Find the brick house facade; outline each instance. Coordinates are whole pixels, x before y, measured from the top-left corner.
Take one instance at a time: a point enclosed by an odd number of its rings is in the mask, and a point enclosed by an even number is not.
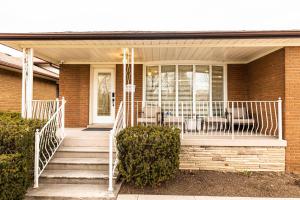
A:
[[[245,146],[238,144],[231,137],[221,144],[210,145],[207,141],[197,144],[193,141],[185,141],[181,158],[182,168],[205,169],[238,170],[273,171],[286,171],[300,173],[300,101],[300,85],[298,81],[300,74],[300,47],[296,47],[300,40],[300,33],[275,33],[270,32],[254,33],[209,33],[181,33],[164,33],[134,33],[95,33],[92,38],[89,34],[80,33],[81,38],[77,39],[78,35],[66,34],[48,35],[53,41],[42,44],[38,41],[34,42],[39,52],[61,63],[60,67],[59,96],[65,98],[67,102],[66,107],[65,123],[67,128],[86,127],[91,124],[91,112],[95,112],[96,108],[92,99],[93,92],[92,87],[95,81],[91,72],[93,65],[105,66],[110,65],[115,69],[114,88],[115,106],[115,115],[117,111],[123,96],[123,81],[122,48],[131,46],[136,49],[135,76],[135,101],[144,101],[147,90],[145,86],[148,71],[144,70],[146,66],[156,66],[154,70],[148,72],[160,77],[162,72],[161,65],[172,65],[177,67],[166,69],[172,82],[175,77],[178,85],[188,81],[179,76],[180,65],[191,78],[197,69],[202,72],[201,79],[208,81],[198,87],[212,89],[212,82],[218,83],[224,77],[222,86],[215,84],[214,89],[224,87],[224,91],[218,90],[226,101],[277,101],[279,97],[283,100],[282,122],[283,126],[283,140],[278,141],[270,140],[268,146],[254,140],[249,144],[245,139],[241,139]],[[161,102],[161,89],[155,88],[162,85],[161,79],[151,86],[154,91],[155,100]],[[179,99],[186,94],[183,89],[180,94],[176,84],[176,95],[172,94],[178,106]],[[201,165],[206,159],[211,160],[211,168]],[[212,68],[222,66],[223,74],[217,74],[221,71],[213,71]],[[253,163],[245,164],[246,159],[253,159]],[[64,39],[69,40],[68,44],[61,44]],[[59,48],[60,44],[64,46],[64,52]],[[195,101],[195,90],[191,97]],[[169,89],[174,90],[175,86],[170,85]],[[209,101],[212,101],[212,94],[209,94]],[[14,47],[15,43],[5,42]],[[202,156],[206,153],[210,153],[208,157]],[[39,37],[30,34],[30,38]],[[276,166],[272,166],[272,161],[276,162]],[[270,162],[266,164],[266,156]],[[192,70],[187,65],[193,65]],[[196,81],[193,77],[193,87]],[[186,86],[187,90],[194,90]],[[286,140],[287,146],[283,144]],[[219,156],[214,156],[214,152]],[[141,106],[137,108],[142,110]],[[196,69],[196,65],[200,67]],[[214,75],[214,79],[210,78]]]

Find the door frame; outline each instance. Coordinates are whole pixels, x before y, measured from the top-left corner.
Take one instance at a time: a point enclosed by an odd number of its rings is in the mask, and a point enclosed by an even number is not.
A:
[[[89,99],[89,124],[93,124],[94,122],[93,116],[94,100],[94,95],[95,97],[94,90],[95,85],[94,78],[94,74],[96,70],[104,70],[102,71],[108,70],[112,70],[113,72],[113,78],[114,84],[113,88],[115,92],[115,99],[116,97],[116,65],[108,65],[100,64],[96,64],[94,65],[90,65],[90,87],[89,94],[90,92]],[[115,109],[112,110],[113,114],[113,119],[112,123],[114,122],[115,118]],[[115,107],[116,105],[116,99],[115,101]]]

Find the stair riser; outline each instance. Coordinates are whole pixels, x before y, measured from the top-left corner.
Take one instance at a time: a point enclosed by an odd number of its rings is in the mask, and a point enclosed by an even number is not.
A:
[[[48,170],[101,170],[108,171],[109,167],[108,168],[108,164],[62,164],[52,163],[50,162],[47,167]]]
[[[56,158],[108,158],[109,156],[109,152],[71,152],[63,151],[65,152],[59,151],[57,151],[54,156]]]
[[[63,146],[70,147],[77,147],[75,146],[84,147],[108,147],[109,145],[109,141],[107,140],[89,140],[77,139],[68,138],[70,139],[65,139],[63,142]]]
[[[38,181],[42,184],[108,184],[108,178],[92,178],[94,179],[86,178],[45,178],[43,177]]]

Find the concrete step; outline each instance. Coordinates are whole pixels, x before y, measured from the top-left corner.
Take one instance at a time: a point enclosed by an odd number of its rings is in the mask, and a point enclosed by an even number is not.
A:
[[[109,148],[107,147],[86,147],[82,146],[72,147],[61,146],[55,154],[55,158],[67,158],[65,157],[72,158],[108,158],[109,154]]]
[[[46,169],[51,170],[99,170],[108,171],[108,158],[53,158],[49,163]]]
[[[117,194],[120,188],[120,184],[116,184],[114,187],[114,192],[112,193],[108,192],[108,186],[101,184],[39,184],[39,187],[35,189],[31,188],[28,190],[26,195],[25,200],[80,200],[97,200],[116,199]]]
[[[104,184],[108,185],[108,181],[109,177],[108,175],[108,171],[85,170],[84,170],[46,170],[41,174],[39,182],[43,184]]]
[[[108,147],[109,145],[109,138],[107,137],[108,138],[102,137],[104,138],[92,137],[87,138],[75,137],[67,137],[63,140],[63,144],[61,145],[68,147],[79,147],[77,146],[86,147]]]

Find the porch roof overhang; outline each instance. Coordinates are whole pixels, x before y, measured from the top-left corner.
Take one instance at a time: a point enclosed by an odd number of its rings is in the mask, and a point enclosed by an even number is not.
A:
[[[0,43],[19,50],[26,48],[33,48],[35,56],[54,64],[58,64],[63,63],[67,64],[90,63],[122,63],[122,48],[135,48],[135,63],[147,63],[164,62],[169,63],[173,62],[180,63],[199,62],[222,63],[247,63],[286,46],[300,46],[300,31],[241,31],[239,32],[82,32],[78,33],[74,32],[54,33],[26,33],[24,34],[0,33]]]

